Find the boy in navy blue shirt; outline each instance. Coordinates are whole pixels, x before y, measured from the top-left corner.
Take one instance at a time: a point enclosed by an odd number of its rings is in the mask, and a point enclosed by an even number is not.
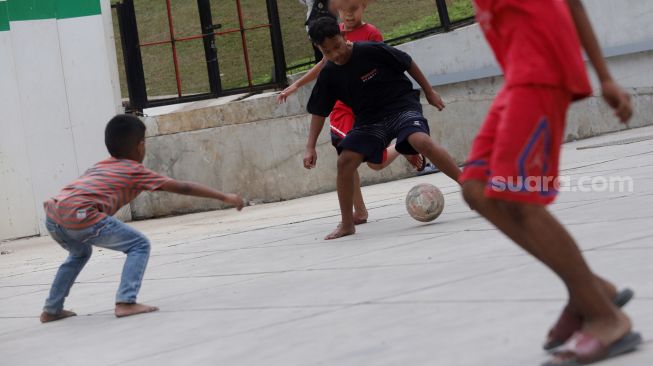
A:
[[[411,82],[405,74],[406,70],[422,88],[428,103],[441,110],[445,107],[442,99],[431,87],[419,68],[408,54],[382,43],[370,42],[348,43],[341,33],[336,20],[325,17],[312,22],[308,31],[312,42],[321,50],[328,62],[320,73],[307,107],[308,112],[313,114],[303,166],[308,169],[315,167],[317,159],[315,146],[325,121],[336,101],[340,100],[351,107],[356,117],[355,126],[337,147],[339,153],[337,187],[342,219],[340,225],[324,239],[329,240],[356,233],[352,210],[354,180],[353,174],[362,162],[381,163],[384,149],[396,138],[396,151],[406,155],[423,154],[443,172],[457,182],[460,172],[450,155],[430,138],[428,122],[423,116],[418,90],[414,90]]]

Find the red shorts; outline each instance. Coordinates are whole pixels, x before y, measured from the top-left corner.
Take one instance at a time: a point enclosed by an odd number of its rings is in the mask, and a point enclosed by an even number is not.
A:
[[[502,89],[496,98],[482,126],[473,143],[469,157],[460,179],[461,184],[468,180],[480,180],[488,183],[484,194],[490,198],[543,205],[550,204],[556,197],[559,186],[558,174],[560,153],[565,127],[566,113],[573,96],[566,90],[550,87],[524,86]]]
[[[341,101],[337,101],[329,116],[330,124],[331,128],[331,132],[342,139],[346,136],[353,127],[355,120],[354,114],[351,108],[342,102]]]

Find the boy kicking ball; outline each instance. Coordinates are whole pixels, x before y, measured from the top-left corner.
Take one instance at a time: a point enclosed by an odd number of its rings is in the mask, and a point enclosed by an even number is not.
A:
[[[118,115],[108,122],[105,132],[105,142],[111,157],[96,164],[75,181],[64,187],[59,194],[44,203],[46,214],[46,226],[52,238],[64,249],[69,252],[69,256],[60,267],[56,275],[39,320],[44,323],[75,316],[74,312],[63,309],[64,302],[76,278],[90,258],[93,246],[124,252],[127,256],[115,302],[115,316],[121,317],[156,311],[157,307],[137,303],[136,300],[150,254],[150,241],[141,233],[111,216],[132,200],[142,191],[154,191],[159,190],[182,194],[221,200],[242,210],[243,200],[237,194],[226,194],[197,183],[177,181],[149,170],[142,165],[145,154],[145,125],[136,117],[129,115]]]
[[[460,171],[448,153],[430,138],[427,120],[423,116],[418,91],[413,89],[412,84],[405,74],[409,73],[421,87],[428,102],[440,110],[445,108],[441,98],[431,87],[419,68],[408,54],[382,43],[372,42],[347,42],[342,34],[338,24],[334,19],[324,17],[313,22],[309,28],[309,35],[312,41],[322,52],[328,61],[320,73],[307,106],[307,111],[313,115],[304,160],[304,168],[313,169],[317,163],[316,142],[326,118],[332,110],[338,99],[352,109],[356,119],[353,128],[337,147],[339,153],[338,164],[337,188],[342,220],[339,226],[324,239],[328,240],[354,234],[355,230],[352,208],[353,204],[354,174],[362,162],[382,163],[384,149],[396,138],[395,149],[403,155],[423,154],[448,176],[457,182]]]
[[[615,286],[592,272],[570,234],[545,207],[555,199],[559,158],[565,126],[566,113],[571,102],[587,97],[592,93],[581,54],[581,43],[599,76],[603,96],[622,122],[627,122],[633,114],[629,95],[614,82],[607,68],[581,0],[550,0],[528,1],[506,0],[475,0],[478,21],[505,74],[505,85],[496,98],[475,140],[461,180],[464,198],[472,207],[525,250],[545,264],[563,280],[569,293],[569,300],[547,338],[544,349],[551,350],[563,343],[546,366],[588,364],[633,350],[641,341],[641,336],[631,331],[631,320],[617,307],[624,305],[633,294],[627,290],[618,292]]]

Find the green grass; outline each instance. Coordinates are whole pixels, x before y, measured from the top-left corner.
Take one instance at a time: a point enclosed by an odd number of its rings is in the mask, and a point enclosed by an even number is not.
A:
[[[438,26],[439,21],[434,0],[381,0],[371,4],[366,11],[365,20],[377,26],[387,39]],[[308,41],[304,25],[306,10],[297,0],[278,0],[286,61],[287,65],[298,65],[312,60],[313,51]],[[158,96],[173,96],[177,94],[171,48],[169,44],[141,48],[148,94],[150,98]],[[185,42],[178,42],[177,47],[183,94],[202,93],[209,91],[202,39]],[[223,89],[247,86],[247,79],[240,33],[216,36],[219,63]],[[170,39],[165,0],[134,0],[141,43]],[[256,84],[270,81],[273,68],[273,61],[269,30],[263,28],[245,32],[251,64],[252,78]],[[172,8],[176,38],[200,34],[199,17],[196,0],[172,0]],[[215,0],[211,2],[214,23],[222,24],[220,31],[239,28],[235,0]],[[267,23],[267,11],[264,0],[241,0],[246,27]],[[473,15],[471,0],[448,0],[451,21],[462,19]],[[114,15],[114,28],[123,96],[127,97],[127,90],[117,21]]]

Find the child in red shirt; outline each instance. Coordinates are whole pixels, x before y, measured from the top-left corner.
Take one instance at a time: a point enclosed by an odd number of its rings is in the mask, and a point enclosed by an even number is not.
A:
[[[115,302],[115,316],[120,317],[155,311],[156,307],[137,303],[136,300],[150,254],[150,242],[143,234],[112,216],[123,206],[132,201],[142,191],[163,191],[221,200],[241,210],[244,203],[240,196],[233,194],[226,194],[200,184],[175,180],[147,169],[142,164],[145,154],[145,125],[136,117],[129,115],[118,115],[108,122],[105,132],[105,142],[111,157],[97,163],[76,180],[64,187],[60,193],[44,203],[46,214],[46,227],[52,237],[69,255],[57,272],[39,320],[44,323],[75,316],[74,312],[63,309],[64,302],[76,278],[90,258],[93,246],[124,252],[127,256]]]
[[[551,329],[545,348],[550,349],[563,343],[564,347],[547,365],[570,365],[589,363],[634,349],[641,341],[641,335],[631,332],[631,320],[614,304],[623,305],[633,295],[629,289],[618,293],[615,286],[592,273],[571,236],[545,208],[557,195],[558,166],[567,110],[571,102],[588,97],[592,93],[581,54],[582,44],[598,74],[604,98],[615,111],[618,118],[625,123],[633,115],[629,95],[614,82],[607,69],[589,21],[580,0],[475,0],[478,21],[504,72],[505,84],[495,100],[474,142],[461,179],[465,201],[523,248],[548,266],[563,280],[569,291],[570,299],[556,325]]]
[[[352,42],[366,41],[383,42],[383,37],[380,31],[371,24],[362,21],[364,11],[371,0],[333,0],[332,3],[338,11],[341,21],[340,28],[346,40]],[[356,118],[351,108],[341,101],[337,101],[329,117],[332,146],[337,147],[353,127]],[[323,59],[303,76],[279,94],[278,101],[283,102],[301,87],[315,80],[327,61]],[[354,192],[354,217],[356,225],[367,222],[368,215],[360,187],[360,178],[357,171],[354,178],[356,188]],[[374,170],[381,170],[388,166],[400,155],[392,144],[385,150],[382,163],[378,164],[368,163],[369,167]],[[405,155],[406,159],[419,171],[425,170],[426,161],[422,155]]]

